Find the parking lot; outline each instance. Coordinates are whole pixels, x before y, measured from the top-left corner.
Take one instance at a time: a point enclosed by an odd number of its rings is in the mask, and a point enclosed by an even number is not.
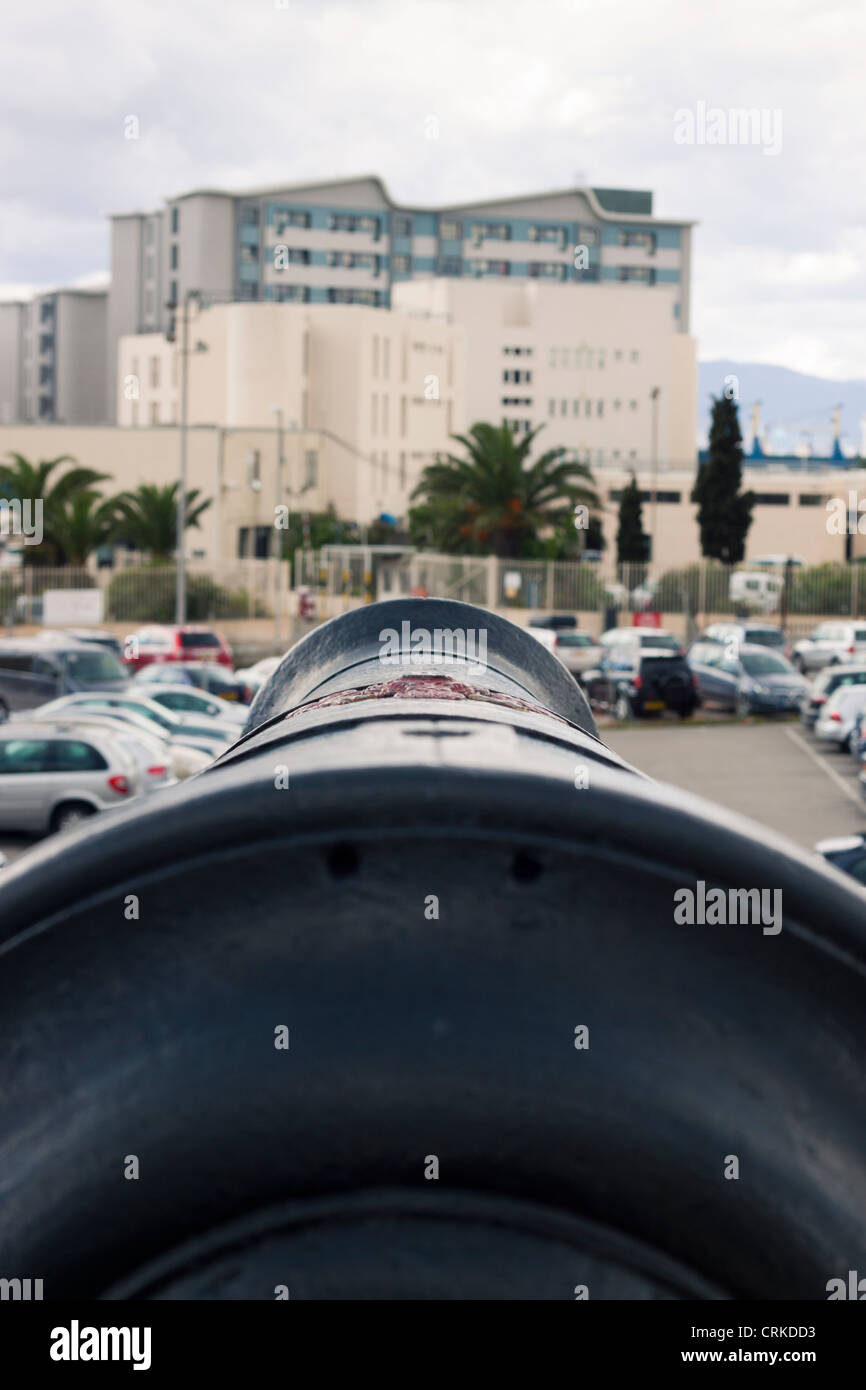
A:
[[[866,803],[860,797],[854,759],[834,751],[826,752],[797,721],[779,721],[690,723],[670,721],[628,725],[602,730],[602,737],[621,755],[650,776],[685,789],[745,815],[809,848],[819,839],[860,833],[866,828]]]

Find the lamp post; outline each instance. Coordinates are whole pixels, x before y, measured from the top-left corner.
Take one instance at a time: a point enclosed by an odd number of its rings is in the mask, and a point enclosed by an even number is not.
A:
[[[283,500],[283,484],[285,460],[284,449],[284,429],[283,408],[278,405],[271,405],[271,412],[277,417],[277,456],[275,506],[273,525],[273,539],[271,548],[274,559],[274,643],[278,645],[280,638],[280,574],[281,546],[279,541],[278,510]]]
[[[650,561],[654,566],[656,558],[657,491],[658,471],[658,399],[660,395],[660,388],[656,386],[650,391],[650,399],[652,406],[651,484],[652,491],[651,500],[651,511],[650,534],[651,538]]]
[[[176,545],[176,588],[175,623],[182,626],[186,618],[186,584],[185,549],[187,474],[189,355],[189,324],[192,305],[200,301],[200,291],[190,288],[185,294],[183,301],[181,347],[181,405],[179,483],[176,513],[177,536]],[[169,342],[175,342],[174,322],[166,336]],[[173,315],[179,307],[174,300],[166,306]],[[205,350],[204,344],[196,344],[196,351]]]

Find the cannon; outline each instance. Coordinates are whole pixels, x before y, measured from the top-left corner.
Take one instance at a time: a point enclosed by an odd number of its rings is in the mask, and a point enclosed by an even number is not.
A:
[[[319,626],[294,647],[256,698],[239,742],[191,782],[50,841],[4,873],[0,896],[0,1173],[0,1274],[42,1278],[45,1299],[826,1299],[829,1282],[860,1266],[866,1235],[866,894],[840,875],[725,811],[648,779],[603,744],[580,688],[542,643],[501,616],[453,601],[413,598],[366,606]],[[709,912],[711,898],[740,905],[741,917]]]

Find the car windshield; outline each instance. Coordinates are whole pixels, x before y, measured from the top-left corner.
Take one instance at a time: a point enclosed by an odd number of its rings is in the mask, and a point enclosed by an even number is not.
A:
[[[213,632],[181,632],[180,637],[180,644],[182,648],[218,648],[220,644],[219,638]]]
[[[568,647],[576,648],[581,647],[588,647],[592,645],[592,638],[587,634],[581,634],[564,631],[560,631],[557,635],[557,640],[558,646],[563,648]]]
[[[641,634],[641,647],[653,649],[653,648],[671,650],[677,652],[681,649],[681,642],[672,634]]]
[[[786,660],[770,652],[764,653],[749,652],[741,654],[741,660],[743,668],[748,675],[756,676],[776,674],[787,674],[791,673],[791,668]]]
[[[69,675],[77,681],[88,682],[126,681],[126,674],[118,659],[110,652],[96,648],[92,650],[68,651],[62,655]]]
[[[769,647],[784,647],[785,643],[784,634],[778,629],[769,628],[765,629],[745,629],[745,641],[751,644]]]

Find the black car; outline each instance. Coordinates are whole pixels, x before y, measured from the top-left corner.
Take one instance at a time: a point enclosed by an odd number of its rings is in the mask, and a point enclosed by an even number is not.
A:
[[[797,712],[808,691],[808,684],[782,653],[758,644],[739,644],[736,649],[736,655],[730,654],[727,647],[710,639],[693,643],[688,653],[689,664],[697,679],[702,702],[734,710],[742,717],[752,714],[780,714]]]
[[[643,649],[633,646],[613,647],[605,656],[599,668],[584,675],[582,685],[592,706],[613,713],[617,719],[623,721],[632,717],[644,717],[670,710],[685,718],[689,717],[701,703],[697,682],[684,656],[678,652],[661,649]]]
[[[828,667],[820,672],[803,698],[800,708],[800,718],[805,727],[813,729],[824,705],[837,688],[844,685],[855,684],[866,684],[866,665],[843,665]]]
[[[858,882],[866,886],[866,835],[856,834],[849,837],[826,839],[817,843],[815,849],[826,860],[840,870],[850,875]]]
[[[63,695],[89,691],[125,692],[127,685],[126,672],[112,652],[95,645],[75,640],[48,642],[30,638],[0,640],[0,723],[12,714],[29,710]]]

